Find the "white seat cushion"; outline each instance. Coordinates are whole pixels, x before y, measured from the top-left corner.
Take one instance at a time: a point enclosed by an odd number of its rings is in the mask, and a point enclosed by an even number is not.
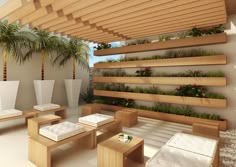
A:
[[[7,109],[9,110],[4,110],[0,111],[0,119],[5,118],[17,116],[21,115],[24,113],[22,111],[14,109]]]
[[[55,141],[59,141],[70,137],[83,132],[85,131],[84,127],[70,122],[64,122],[53,125],[47,126],[40,128],[39,133],[44,136]]]
[[[213,139],[207,138],[189,134],[183,133],[176,133],[166,144],[166,145],[178,148],[184,150],[204,155],[209,157],[213,157],[217,147],[217,141]]]
[[[165,145],[150,159],[146,162],[146,167],[189,167],[193,166],[198,167],[211,167],[211,163],[212,159],[209,157],[202,155],[190,152],[176,148],[168,146]]]
[[[98,113],[90,115],[82,117],[81,117],[78,119],[79,123],[87,124],[91,126],[95,126],[95,127],[103,125],[113,121],[114,119],[114,117],[112,116],[101,114],[96,114]]]
[[[35,105],[33,108],[37,110],[42,111],[50,110],[60,108],[60,105],[56,104],[43,104],[41,105]]]

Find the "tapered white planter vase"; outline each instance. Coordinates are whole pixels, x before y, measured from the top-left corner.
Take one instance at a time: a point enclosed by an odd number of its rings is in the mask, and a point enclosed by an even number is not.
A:
[[[55,81],[53,80],[34,80],[34,85],[36,97],[37,103],[37,105],[48,104],[50,104],[52,99],[52,95]]]
[[[66,89],[68,102],[68,106],[71,108],[75,108],[78,107],[79,99],[80,92],[82,81],[81,79],[77,79],[73,80],[71,79],[66,79],[65,82]]]
[[[14,109],[15,107],[15,105],[17,94],[19,83],[19,81],[0,81],[0,112],[1,110],[5,110]]]

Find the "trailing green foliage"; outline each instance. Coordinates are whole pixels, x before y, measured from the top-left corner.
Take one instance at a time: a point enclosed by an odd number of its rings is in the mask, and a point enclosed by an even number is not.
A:
[[[125,77],[130,76],[128,77],[133,77],[138,76],[136,77],[143,76],[160,77],[223,77],[225,76],[223,72],[218,70],[219,71],[211,71],[204,73],[206,72],[199,71],[195,71],[189,70],[185,72],[182,72],[170,74],[165,72],[158,72],[154,74],[153,73],[150,69],[150,73],[148,70],[148,75],[140,74],[140,72],[136,73],[136,75],[130,75],[126,74],[126,72],[122,70],[117,70],[115,71],[106,71],[102,72],[102,75],[105,76],[109,77],[115,76],[113,77],[118,76]],[[146,71],[142,69],[144,72]]]
[[[148,60],[166,59],[175,58],[193,57],[206,56],[211,56],[223,54],[220,52],[210,51],[199,49],[183,49],[181,50],[171,50],[167,51],[164,55],[156,55],[149,57],[142,58],[136,57],[129,57],[131,58],[121,57],[121,58],[116,60],[112,59],[108,59],[107,61],[102,61],[97,63],[112,62],[122,62],[131,61]]]
[[[208,93],[206,88],[202,86],[192,85],[181,86],[174,91],[164,91],[155,86],[147,88],[139,87],[131,88],[128,86],[123,85],[125,84],[106,84],[102,83],[104,84],[97,84],[96,87],[97,90],[117,91],[124,92],[144,93],[149,94],[153,94],[170,95],[177,96],[196,97],[212,98],[219,99],[225,99],[225,97],[221,95],[214,93]]]
[[[181,115],[185,116],[194,117],[212,120],[221,120],[221,119],[219,115],[204,113],[198,113],[194,111],[193,110],[193,109],[187,106],[181,107],[175,107],[169,104],[161,103],[156,103],[152,106],[137,105],[133,100],[128,99],[116,98],[100,97],[96,100],[96,104],[97,103],[112,105],[126,107],[139,109],[144,110],[166,113],[170,114]]]
[[[189,32],[189,35],[195,37],[199,36],[208,35],[222,33],[224,32],[224,28],[222,24],[215,26],[213,26],[210,28],[205,29],[207,28],[197,28],[196,24]]]

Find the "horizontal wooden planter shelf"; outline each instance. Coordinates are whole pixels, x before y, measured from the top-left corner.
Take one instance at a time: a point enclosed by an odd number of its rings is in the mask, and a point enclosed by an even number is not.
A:
[[[106,83],[119,83],[138,84],[156,84],[175,85],[184,85],[195,84],[205,86],[226,86],[226,78],[224,77],[93,77],[93,82]]]
[[[178,66],[182,66],[201,65],[224,65],[227,63],[226,56],[224,55],[216,55],[214,56],[204,56],[194,57],[174,58],[163,59],[145,60],[130,61],[120,62],[110,62],[98,63],[94,64],[94,68],[99,69],[107,69],[126,68],[131,68],[150,67],[161,67]]]
[[[120,54],[132,53],[137,52],[141,52],[159,50],[175,48],[188,47],[206,45],[210,45],[215,44],[226,43],[227,41],[227,37],[226,33],[220,33],[222,34],[217,34],[209,35],[198,37],[192,37],[180,39],[165,41],[156,42],[144,44],[134,45],[121,47],[105,49],[101,50],[94,51],[94,55],[99,56],[111,55]]]
[[[206,98],[188,97],[178,96],[166,95],[152,94],[140,93],[126,92],[112,91],[98,90],[94,90],[94,95],[99,96],[114,97],[118,98],[122,98],[138,100],[149,101],[165,103],[169,103],[187,105],[196,106],[207,107],[222,108],[226,108],[226,99],[216,99]]]
[[[137,109],[130,109],[133,110],[137,110],[139,116],[151,118],[156,119],[173,122],[185,124],[190,125],[197,122],[198,123],[215,123],[219,124],[220,128],[220,130],[227,130],[227,121],[225,120],[219,120],[221,121],[216,120],[212,120],[199,118],[186,116],[178,115],[171,114],[158,112],[145,110]],[[116,111],[126,108],[124,107],[116,106],[112,105],[102,104],[97,104],[100,105],[103,110],[112,111]]]

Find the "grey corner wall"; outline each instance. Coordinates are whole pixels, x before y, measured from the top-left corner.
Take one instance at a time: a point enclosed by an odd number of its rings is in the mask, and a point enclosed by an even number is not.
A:
[[[227,30],[226,31],[228,35],[228,40],[227,44],[213,45],[198,47],[191,47],[194,48],[200,48],[205,49],[211,51],[219,51],[223,53],[227,56],[227,65],[219,65],[199,66],[165,67],[152,68],[153,72],[163,72],[172,73],[183,72],[189,70],[199,70],[207,72],[208,71],[213,71],[220,70],[224,72],[227,78],[227,87],[208,87],[209,92],[215,92],[224,95],[227,99],[227,108],[225,109],[210,108],[200,107],[194,107],[195,112],[202,112],[218,114],[223,118],[227,119],[228,121],[229,128],[236,128],[236,120],[235,122],[236,116],[236,15],[233,15],[228,18],[228,22],[226,26]],[[126,57],[144,57],[156,55],[161,55],[167,51],[165,50],[161,51],[146,52],[138,53],[126,54]],[[166,86],[156,85],[162,89],[174,89],[178,86]],[[138,68],[132,68],[130,69],[126,69],[126,72],[133,75]],[[138,103],[144,104],[148,105],[153,103],[140,101]],[[147,86],[152,86],[150,85],[144,85]]]
[[[30,109],[36,104],[36,99],[34,89],[33,80],[41,80],[41,56],[38,54],[34,54],[32,59],[28,62],[21,65],[15,63],[15,61],[11,58],[8,59],[8,80],[19,80],[20,82],[17,97],[16,104],[16,108],[21,110]],[[65,87],[64,83],[64,79],[72,79],[72,62],[69,62],[63,67],[52,66],[49,59],[47,57],[45,67],[45,80],[55,80],[53,95],[52,102],[58,104],[63,105],[67,105],[67,99]],[[76,78],[82,79],[82,85],[81,92],[88,87],[89,81],[89,72],[84,70],[77,66],[76,69]],[[0,80],[2,80],[2,58],[0,60]],[[0,47],[0,57],[2,57],[2,52]]]

